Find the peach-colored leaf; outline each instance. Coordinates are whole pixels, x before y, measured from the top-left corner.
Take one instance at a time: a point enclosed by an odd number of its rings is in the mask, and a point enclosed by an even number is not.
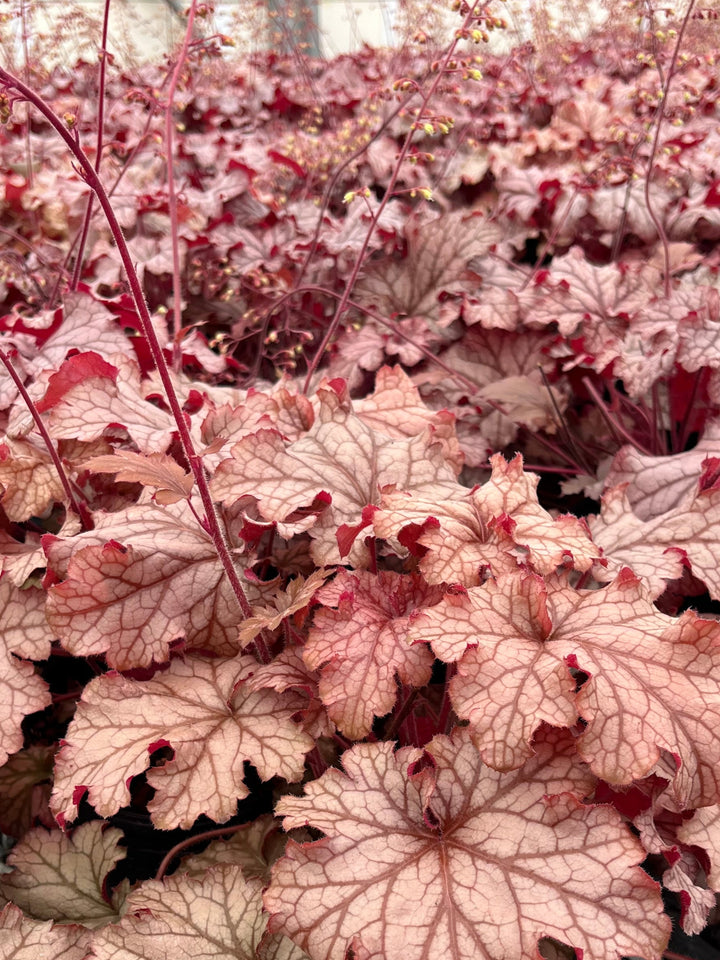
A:
[[[635,514],[642,520],[649,520],[682,505],[694,496],[704,460],[709,457],[720,456],[720,420],[713,420],[706,425],[703,435],[695,447],[682,453],[665,456],[650,456],[642,454],[629,445],[622,448],[616,456],[606,480],[606,486],[615,486],[627,483],[627,496]]]
[[[582,520],[570,515],[563,515],[554,518],[539,505],[537,495],[538,475],[524,472],[522,456],[518,455],[508,462],[499,454],[490,458],[492,473],[490,480],[476,491],[476,499],[486,514],[495,518],[508,517],[510,521],[510,534],[515,542],[527,549],[532,564],[539,573],[549,573],[562,564],[568,563],[581,572],[588,570],[597,556],[597,551]]]
[[[498,225],[475,215],[466,216],[462,211],[442,215],[431,221],[417,218],[406,223],[407,256],[399,262],[386,258],[366,269],[353,294],[358,303],[375,307],[386,316],[422,317],[432,322],[439,320],[439,297],[441,293],[454,293],[472,289],[477,282],[468,268],[469,261],[485,254],[502,236]]]
[[[546,656],[543,642],[553,627],[548,613],[546,585],[538,575],[515,575],[489,581],[484,586],[449,595],[437,605],[419,614],[410,630],[410,638],[417,641],[429,641],[436,655],[449,663],[459,659],[457,673],[449,685],[453,706],[460,717],[469,721],[473,739],[485,762],[496,769],[505,770],[519,767],[533,752],[530,742],[541,721],[558,726],[573,726],[578,716],[573,700],[575,684],[565,664]]]
[[[56,762],[55,785],[51,803],[54,814],[66,820],[74,819],[84,788],[88,788],[88,799],[101,816],[110,816],[129,801],[128,780],[149,768],[149,753],[159,744],[170,744],[175,757],[146,774],[156,793],[148,806],[154,823],[159,829],[188,828],[202,813],[219,823],[228,820],[236,812],[236,802],[249,794],[244,782],[243,761],[253,762],[263,781],[277,775],[292,781],[302,778],[305,756],[315,742],[291,717],[307,703],[304,695],[292,692],[252,691],[240,680],[256,662],[250,657],[227,659],[201,659],[173,660],[165,671],[142,683],[111,672],[96,679],[86,686]]]
[[[239,867],[230,863],[211,867],[200,880],[181,875],[170,876],[161,881],[147,881],[131,892],[125,902],[125,914],[119,923],[107,926],[93,935],[93,957],[97,960],[171,960],[254,960],[267,924],[267,917],[263,914],[261,896],[262,886],[259,880],[245,880]]]
[[[54,748],[49,746],[33,745],[12,755],[0,769],[0,830],[7,835],[20,839],[36,821],[47,827],[54,826],[54,819],[50,813],[48,804],[50,796],[54,762]]]
[[[238,651],[237,630],[243,618],[209,535],[202,529],[184,501],[164,509],[147,503],[99,517],[95,529],[71,538],[46,542],[49,564],[64,581],[48,590],[47,618],[68,651],[81,656],[105,653],[108,665],[122,670],[168,660],[169,643],[183,637],[188,647],[202,648],[226,655]]]
[[[454,481],[455,473],[429,432],[406,439],[394,439],[371,429],[354,413],[343,381],[334,381],[318,390],[318,411],[311,429],[296,442],[287,444],[277,431],[263,430],[233,445],[231,458],[220,463],[211,485],[213,496],[230,504],[244,496],[257,498],[259,512],[267,520],[284,521],[297,509],[311,505],[316,496],[329,495],[332,503],[309,532],[314,539],[313,557],[319,566],[343,562],[336,540],[337,529],[343,524],[354,525],[361,520],[363,508],[379,502],[381,485],[394,484],[403,489],[442,488],[442,482]],[[362,545],[356,543],[350,561],[362,566],[365,553]]]
[[[458,583],[468,586],[480,584],[488,571],[497,576],[517,569],[517,546],[502,526],[489,517],[485,518],[475,501],[473,492],[457,483],[454,490],[445,492],[445,496],[419,495],[391,489],[383,493],[380,509],[372,514],[373,530],[378,537],[403,544],[416,543],[420,548],[419,570],[430,584]]]
[[[399,537],[405,527],[422,528],[416,542],[427,550],[420,562],[420,570],[430,583],[456,582],[469,587],[481,583],[487,570],[496,575],[516,569],[518,560],[526,557],[539,573],[549,573],[561,564],[569,564],[582,571],[588,570],[599,553],[582,521],[572,516],[553,517],[539,505],[536,490],[539,477],[524,472],[520,454],[508,463],[500,454],[491,457],[492,475],[488,482],[469,491],[459,485],[446,497],[412,495],[402,492],[389,491],[382,499],[381,509],[373,515],[373,526],[376,534],[382,538]]]
[[[79,344],[91,344],[93,350],[103,357],[110,359],[119,354],[127,356],[133,356],[133,346],[115,317],[102,302],[83,291],[66,291],[62,299],[62,322],[44,343],[38,355],[31,360],[31,368],[36,374],[47,368],[54,368],[62,362],[70,350],[77,350]]]
[[[19,587],[23,585],[35,568],[45,566],[45,561],[39,534],[33,531],[27,530],[25,536],[25,541],[21,543],[8,535],[5,531],[0,530],[0,568],[10,582]]]
[[[30,660],[44,660],[48,658],[55,635],[48,625],[45,614],[45,606],[46,594],[41,588],[31,586],[20,589],[12,585],[7,577],[0,579],[0,637],[4,646],[19,656]]]
[[[407,642],[409,618],[412,611],[441,599],[441,590],[429,588],[420,577],[382,571],[376,575],[360,571],[352,574],[340,569],[333,581],[321,589],[317,597],[323,607],[316,612],[303,655],[306,664],[313,669],[321,669],[319,692],[331,718],[346,737],[361,740],[370,732],[375,717],[387,714],[392,708],[397,696],[396,674],[406,685],[422,686],[430,681],[433,658],[429,650],[422,646],[410,647]]]
[[[194,481],[192,474],[185,472],[175,460],[166,454],[155,453],[139,454],[129,450],[116,450],[113,455],[99,456],[94,457],[82,464],[82,468],[97,472],[115,473],[118,481],[138,482],[156,489],[155,500],[161,504],[169,504],[190,497]]]
[[[549,936],[573,947],[588,960],[634,955],[659,960],[671,932],[657,886],[638,866],[645,853],[612,807],[583,807],[577,798],[587,791],[588,779],[574,753],[572,738],[556,730],[539,738],[537,755],[515,774],[501,774],[484,767],[466,731],[457,729],[452,739],[437,736],[427,747],[434,768],[412,772],[423,751],[406,747],[394,753],[391,742],[360,744],[343,754],[344,773],[333,768],[305,787],[305,798],[283,797],[276,808],[288,827],[308,824],[326,833],[325,839],[301,846],[291,842],[275,869],[264,903],[271,914],[270,929],[289,936],[315,960],[343,960],[349,947],[357,956],[387,960],[423,960],[427,958],[536,960],[538,940]]]
[[[0,878],[0,894],[36,919],[78,923],[91,928],[101,926],[117,917],[117,912],[103,894],[104,880],[117,862],[125,857],[125,852],[119,844],[123,837],[122,832],[100,821],[93,821],[79,826],[69,835],[61,831],[36,827],[29,831],[8,855],[8,863],[14,870]]]
[[[720,805],[715,804],[696,809],[691,819],[684,821],[678,829],[677,838],[683,843],[701,848],[706,853],[710,863],[710,869],[707,879],[708,883],[712,890],[720,893]]]
[[[28,440],[14,440],[7,438],[0,446],[0,484],[4,488],[1,503],[9,519],[20,523],[35,515],[41,515],[55,502],[63,502],[66,497],[56,469],[46,449]]]
[[[624,565],[646,579],[654,599],[663,592],[668,581],[682,576],[685,556],[689,559],[693,574],[707,585],[713,599],[720,599],[720,542],[716,533],[720,522],[720,491],[712,489],[701,491],[692,499],[669,511],[643,522],[636,517],[628,500],[626,486],[613,487],[603,495],[601,516],[589,518],[589,526],[595,541],[602,549],[609,563],[606,569],[598,568],[595,575],[598,580],[612,579]]]
[[[47,685],[35,672],[33,665],[12,655],[13,651],[22,656],[32,655],[42,659],[49,649],[48,631],[43,619],[42,606],[42,591],[34,588],[24,592],[13,586],[4,577],[0,583],[0,604],[4,600],[0,613],[0,645],[2,649],[0,660],[0,765],[11,755],[23,747],[22,719],[27,715],[43,709],[49,705],[51,700]],[[28,636],[23,636],[22,619],[26,615],[28,620]],[[22,618],[18,621],[14,618],[18,615]]]
[[[332,571],[316,570],[306,578],[301,575],[294,578],[285,589],[273,595],[272,600],[273,606],[252,607],[252,616],[243,621],[239,634],[240,644],[247,645],[264,629],[274,630],[289,616],[307,606]]]
[[[433,429],[433,435],[444,442],[445,456],[449,463],[454,463],[459,474],[463,461],[454,428],[454,418],[445,411],[436,412],[429,408],[423,401],[417,388],[400,366],[384,367],[377,371],[374,391],[365,398],[353,402],[354,410],[363,422],[377,432],[396,438],[417,436],[429,427]]]
[[[302,648],[292,645],[284,648],[270,663],[253,667],[252,675],[247,678],[248,689],[256,691],[266,689],[282,692],[286,690],[296,690],[306,695],[308,699],[300,711],[303,729],[316,739],[325,736],[332,736],[334,728],[322,703],[318,698],[318,674],[307,666],[302,657]]]
[[[63,925],[53,925],[50,920],[43,922],[24,916],[21,910],[12,904],[7,904],[0,912],[0,946],[3,956],[11,960],[86,960],[89,953],[89,931],[79,926]]]
[[[678,760],[672,789],[673,801],[681,808],[715,803],[720,795],[720,624],[699,618],[689,610],[677,619],[661,614],[652,604],[649,592],[627,568],[605,590],[579,591],[555,583],[546,585],[521,573],[447,599],[419,616],[410,634],[417,641],[429,640],[440,654],[455,659],[467,647],[451,685],[451,699],[460,717],[467,718],[486,761],[503,767],[519,765],[530,751],[528,741],[540,721],[570,725],[578,715],[588,724],[578,741],[579,752],[597,775],[612,784],[627,784],[648,774],[665,750]],[[571,668],[587,675],[577,694]],[[447,638],[439,636],[444,613],[450,626]]]
[[[94,376],[81,380],[65,391],[61,399],[51,407],[49,418],[49,433],[55,438],[72,438],[80,440],[94,440],[101,436],[108,426],[124,427],[143,453],[165,452],[177,428],[172,415],[146,400],[142,393],[139,367],[135,361],[118,355],[112,359],[117,371],[116,376]]]
[[[710,913],[716,906],[716,894],[704,885],[701,878],[705,876],[701,870],[695,857],[689,852],[679,853],[674,849],[670,854],[671,866],[662,874],[662,884],[664,888],[680,894],[681,914],[681,925],[684,932],[690,936],[698,934],[707,926]]]

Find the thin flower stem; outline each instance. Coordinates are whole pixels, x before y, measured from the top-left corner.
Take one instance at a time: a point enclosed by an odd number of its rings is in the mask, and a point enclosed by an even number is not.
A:
[[[83,530],[92,530],[94,525],[92,517],[86,505],[79,502],[76,497],[54,444],[38,411],[15,368],[6,352],[0,348],[0,361],[3,363],[21,395],[31,415],[49,453],[68,500],[71,509],[79,517]]]
[[[400,689],[399,698],[401,705],[391,715],[391,720],[383,734],[383,740],[391,740],[395,738],[401,726],[412,709],[419,694],[418,688],[412,688],[403,702],[402,699],[404,689],[401,685]]]
[[[163,385],[185,455],[194,475],[207,519],[207,528],[240,608],[245,617],[251,616],[251,607],[239,578],[217,510],[211,496],[201,457],[196,453],[187,421],[173,384],[170,372],[152,323],[148,307],[124,236],[106,191],[92,165],[79,144],[61,120],[41,97],[19,79],[0,66],[0,82],[13,89],[36,107],[66,144],[76,160],[86,180],[95,193],[106,217],[124,266],[133,301],[147,342]],[[256,642],[259,655],[264,662],[268,662],[269,654],[262,639],[258,638]]]
[[[585,467],[587,473],[590,474],[592,471],[585,461],[583,454],[578,448],[572,435],[568,427],[564,416],[558,405],[547,376],[542,366],[538,363],[538,368],[549,397],[559,426],[565,438],[567,444],[577,462]]]
[[[235,833],[247,827],[246,823],[226,827],[222,827],[215,829],[206,831],[187,838],[180,842],[170,849],[161,862],[155,875],[154,879],[158,881],[162,880],[173,860],[183,851],[189,848],[207,840]]]
[[[620,444],[623,439],[633,446],[640,452],[649,456],[653,455],[652,451],[642,444],[628,432],[618,420],[612,417],[600,395],[588,378],[583,378],[583,383],[593,399],[610,429]]]
[[[99,174],[102,158],[107,64],[108,55],[107,46],[107,39],[109,22],[110,0],[105,0],[101,40],[99,80],[98,85],[98,105],[95,171]],[[73,274],[70,284],[70,290],[75,291],[78,287],[82,273],[84,253],[91,221],[94,195],[91,190],[88,196]]]
[[[25,78],[29,81],[30,60],[29,57],[27,17],[26,4],[25,0],[20,0],[21,27]],[[25,126],[26,150],[26,178],[29,189],[33,189],[34,185],[34,178],[32,144],[29,118],[28,116]]]
[[[180,342],[182,326],[182,296],[181,291],[178,210],[174,166],[174,125],[173,120],[174,100],[182,70],[185,64],[194,28],[197,0],[191,0],[190,6],[187,12],[187,25],[181,48],[170,81],[165,112],[165,142],[167,173],[168,203],[171,226],[170,233],[173,266],[172,275],[173,329],[173,365],[177,373],[182,369],[182,352]]]
[[[686,407],[686,413],[682,420],[682,429],[679,437],[677,446],[672,453],[679,453],[685,450],[690,432],[691,417],[691,413],[695,405],[703,372],[703,367],[695,373],[692,389]]]
[[[376,227],[383,212],[394,192],[404,162],[410,150],[416,132],[412,123],[397,159],[384,195],[378,206],[366,232],[364,239],[334,316],[323,339],[310,364],[303,387],[303,394],[307,392],[314,373],[343,316],[348,308],[353,289],[366,259],[368,248]],[[456,37],[449,46],[439,67],[435,78],[421,101],[418,117],[422,117],[427,107],[437,90],[463,34],[477,16],[476,10],[480,3],[476,0],[471,6]]]
[[[393,332],[393,334],[414,346],[427,360],[434,363],[456,380],[471,391],[470,396],[476,396],[482,388],[475,382],[456,371],[428,349],[414,340],[411,336],[405,333],[392,321],[383,317],[375,311],[349,299],[347,302],[349,306],[370,317]],[[318,285],[308,284],[297,288],[283,295],[276,303],[281,304],[297,294],[305,292],[318,292],[338,301],[342,299],[342,295],[328,288]]]
[[[690,0],[681,25],[668,69],[666,78],[662,88],[663,94],[658,107],[653,142],[647,164],[647,170],[644,182],[644,196],[647,211],[656,229],[662,245],[664,264],[663,272],[664,276],[664,297],[669,300],[671,290],[671,277],[669,241],[664,226],[653,208],[650,196],[650,182],[659,143],[659,139],[663,121],[671,83],[674,75],[678,54],[696,0]]]

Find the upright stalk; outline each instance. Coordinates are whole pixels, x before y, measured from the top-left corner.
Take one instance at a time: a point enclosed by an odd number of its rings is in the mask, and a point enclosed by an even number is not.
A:
[[[178,373],[181,367],[181,351],[180,340],[182,325],[180,262],[178,228],[177,196],[175,186],[174,161],[174,132],[173,113],[174,99],[179,81],[186,59],[194,27],[194,22],[196,14],[197,0],[192,0],[187,16],[187,25],[183,41],[170,82],[165,113],[165,139],[168,191],[168,201],[171,226],[171,244],[173,264],[172,281],[173,292],[172,296],[173,304],[173,364]]]
[[[42,98],[18,78],[0,67],[0,83],[7,88],[15,90],[38,110],[63,140],[73,155],[86,181],[96,195],[106,217],[117,246],[126,274],[132,298],[154,361],[163,385],[185,455],[192,470],[205,511],[208,532],[212,539],[239,606],[245,617],[251,616],[251,608],[237,573],[220,519],[210,493],[201,457],[196,453],[188,425],[172,382],[171,375],[152,323],[148,307],[124,236],[106,191],[90,161],[75,138],[62,121]],[[268,657],[264,642],[258,637],[258,649],[263,660]]]
[[[98,91],[97,131],[95,165],[95,171],[99,174],[102,157],[104,122],[105,90],[106,86],[107,42],[110,4],[110,0],[105,0],[103,22],[101,38],[100,63]],[[90,192],[88,196],[80,238],[72,277],[70,283],[70,290],[77,290],[82,272],[83,259],[92,215],[94,193]]]
[[[314,373],[344,314],[347,310],[354,287],[364,263],[369,245],[380,217],[392,196],[404,162],[410,150],[416,128],[411,125],[398,157],[385,193],[377,208],[368,228],[362,245],[336,311],[325,335],[309,366],[302,392],[307,393]],[[422,118],[425,110],[436,92],[460,41],[466,35],[471,23],[478,18],[477,10],[482,4],[477,0],[472,5],[454,39],[448,48],[442,61],[438,66],[437,73],[429,89],[422,99],[417,118]]]
[[[666,231],[660,219],[654,210],[651,203],[649,189],[653,166],[658,147],[660,134],[671,83],[674,75],[678,55],[685,31],[696,0],[690,0],[689,4],[681,25],[668,69],[666,77],[662,87],[663,95],[658,108],[658,113],[652,147],[648,160],[647,171],[644,184],[644,195],[647,211],[658,233],[663,249],[664,297],[669,300],[671,290],[671,279],[669,243]]]

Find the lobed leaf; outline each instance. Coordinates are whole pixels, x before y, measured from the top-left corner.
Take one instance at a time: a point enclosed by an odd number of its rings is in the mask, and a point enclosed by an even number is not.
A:
[[[157,791],[148,806],[154,824],[160,829],[187,828],[203,813],[220,824],[235,814],[237,800],[249,795],[244,782],[243,762],[251,761],[264,781],[278,775],[294,782],[302,777],[305,757],[315,741],[290,718],[307,703],[303,694],[250,690],[241,680],[257,663],[250,656],[230,659],[201,659],[173,660],[167,669],[142,683],[111,672],[88,683],[56,761],[55,786],[51,801],[52,810],[60,821],[72,820],[84,791],[100,816],[110,816],[129,801],[129,780],[149,768],[149,755],[160,745],[171,745],[175,758],[147,772],[148,781]]]
[[[51,921],[41,922],[25,916],[20,909],[12,904],[7,904],[0,912],[0,947],[5,957],[14,960],[87,960],[89,945],[88,931],[78,926],[64,926],[54,925]]]
[[[68,651],[81,656],[105,654],[108,666],[125,670],[168,660],[170,643],[183,637],[188,647],[207,649],[228,656],[239,650],[238,631],[242,615],[209,535],[202,529],[185,503],[164,509],[146,504],[98,517],[95,529],[69,539],[45,540],[49,564],[64,580],[48,590],[46,617]]]
[[[612,784],[627,784],[648,774],[665,750],[676,759],[672,801],[680,808],[715,803],[720,795],[720,679],[720,623],[700,619],[689,610],[676,620],[657,611],[641,581],[626,569],[604,590],[578,591],[519,573],[447,598],[418,617],[411,630],[411,639],[431,642],[439,655],[460,661],[450,687],[452,701],[458,715],[470,721],[473,736],[486,762],[503,768],[519,766],[530,753],[532,733],[542,720],[569,727],[579,715],[588,725],[578,741],[578,750],[599,777]],[[572,670],[581,672],[581,686],[576,694]],[[444,639],[441,627],[446,616],[451,627]]]
[[[391,743],[358,744],[343,755],[344,772],[332,769],[307,785],[305,798],[283,797],[277,811],[285,816],[285,828],[309,824],[327,834],[324,839],[303,846],[290,842],[285,856],[275,865],[264,903],[271,914],[270,929],[291,937],[314,960],[342,960],[350,947],[356,956],[400,960],[419,960],[431,956],[473,960],[479,957],[536,960],[539,939],[550,936],[573,947],[589,960],[604,960],[629,954],[660,960],[670,932],[657,885],[638,868],[645,852],[610,807],[583,807],[575,796],[588,790],[588,777],[575,758],[572,738],[554,731],[539,739],[537,755],[515,774],[501,774],[483,767],[466,731],[457,730],[452,739],[437,736],[427,748],[433,767],[412,773],[422,751],[410,747],[393,752]]]
[[[369,734],[375,717],[389,713],[397,698],[396,674],[402,683],[418,687],[430,682],[433,658],[425,647],[407,645],[407,636],[410,616],[414,610],[440,600],[441,590],[428,587],[420,577],[383,571],[376,575],[360,571],[354,574],[339,570],[334,580],[319,591],[318,598],[323,607],[316,612],[302,656],[308,667],[320,670],[319,693],[331,719],[345,736],[351,739],[361,739]]]
[[[78,923],[90,928],[100,926],[117,917],[117,911],[105,897],[104,888],[106,876],[125,855],[119,844],[123,837],[122,832],[100,821],[94,821],[78,826],[69,836],[60,831],[36,827],[29,831],[8,855],[8,863],[14,870],[0,878],[0,894],[36,919]]]

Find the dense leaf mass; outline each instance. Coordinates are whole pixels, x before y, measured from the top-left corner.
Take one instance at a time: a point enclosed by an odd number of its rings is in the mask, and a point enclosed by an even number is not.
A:
[[[443,53],[429,31],[401,50],[363,50],[327,63],[273,53],[223,61],[216,38],[196,39],[177,61],[125,71],[110,63],[101,91],[96,63],[30,76],[59,118],[0,67],[0,828],[16,841],[0,883],[0,954],[30,960],[122,960],[169,957],[226,960],[495,960],[663,958],[672,930],[661,894],[676,896],[683,931],[699,936],[720,892],[720,331],[717,73],[701,15],[677,22],[671,10],[626,33],[622,25],[541,54],[527,46],[478,60],[474,43],[502,20],[461,3],[461,38]],[[91,154],[123,234],[88,202],[90,173],[78,145]],[[91,152],[105,98],[100,156]]]

